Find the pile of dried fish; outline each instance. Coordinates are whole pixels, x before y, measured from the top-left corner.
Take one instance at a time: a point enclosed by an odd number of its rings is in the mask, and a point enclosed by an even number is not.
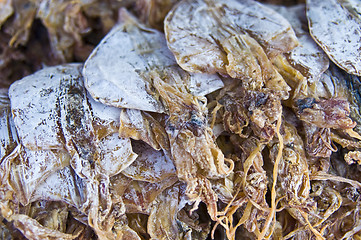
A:
[[[13,83],[9,89],[0,90],[0,236],[4,239],[249,239],[361,239],[361,167],[361,54],[361,4],[352,0],[313,0],[289,6],[258,2],[253,0],[153,0],[108,2],[96,1],[30,1],[26,11],[14,11],[14,3],[24,4],[19,0],[1,2],[0,21],[6,31],[16,28],[17,24],[40,19],[48,31],[51,49],[62,62],[72,61],[77,48],[84,45],[89,16],[97,16],[110,31],[92,51],[84,63],[70,63],[44,68]],[[27,43],[28,27],[12,35],[11,45]],[[109,15],[115,8],[118,12],[116,25],[114,18]],[[16,18],[9,18],[15,12]]]

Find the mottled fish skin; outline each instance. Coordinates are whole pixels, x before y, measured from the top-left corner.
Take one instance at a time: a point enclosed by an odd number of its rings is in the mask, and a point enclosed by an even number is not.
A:
[[[358,18],[356,18],[344,7],[340,3],[340,1],[334,0],[325,1],[321,0],[307,0],[307,16],[311,35],[319,45],[326,53],[333,62],[348,73],[360,76],[361,74],[361,26]]]
[[[164,108],[152,86],[152,83],[148,76],[148,72],[152,70],[160,72],[164,71],[169,67],[173,67],[181,70],[177,65],[173,55],[169,50],[163,33],[146,27],[141,24],[124,10],[121,13],[121,23],[113,28],[93,52],[85,63],[83,72],[85,79],[85,84],[87,89],[95,100],[111,106],[122,108],[135,109],[160,113],[164,112]],[[189,90],[197,95],[201,94],[203,95],[223,87],[223,83],[217,75],[210,75],[190,74],[183,72]]]

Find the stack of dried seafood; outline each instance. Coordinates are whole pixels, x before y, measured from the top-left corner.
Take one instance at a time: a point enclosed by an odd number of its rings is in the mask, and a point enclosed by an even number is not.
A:
[[[252,0],[204,0],[80,1],[9,1],[0,2],[0,22],[3,26],[0,41],[10,45],[4,45],[3,67],[29,56],[29,51],[10,47],[30,44],[33,21],[47,30],[46,40],[53,57],[38,57],[38,63],[63,64],[42,69],[13,83],[9,89],[0,90],[0,236],[5,239],[291,239],[361,239],[361,167],[361,23],[361,4],[353,0],[309,0],[304,4],[293,0],[291,5],[263,3]],[[26,61],[20,75],[34,70]],[[94,50],[97,39],[110,30]],[[67,63],[75,60],[86,60],[85,63]]]

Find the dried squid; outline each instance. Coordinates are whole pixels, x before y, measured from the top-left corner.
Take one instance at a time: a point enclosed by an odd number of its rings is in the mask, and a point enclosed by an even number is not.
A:
[[[53,65],[74,60],[86,61],[82,63],[71,63],[47,67],[15,82],[7,89],[0,89],[0,235],[5,239],[123,239],[129,240],[168,239],[358,239],[361,235],[361,220],[359,212],[361,200],[361,170],[360,83],[356,56],[361,46],[359,36],[361,5],[355,0],[335,0],[325,3],[316,0],[300,1],[213,0],[67,1],[31,1],[14,0],[0,2],[0,59],[0,69],[12,64],[21,70],[17,78],[35,70],[25,61],[31,52],[37,60],[33,65]],[[45,51],[54,55],[46,59],[40,57]],[[0,82],[1,86],[8,86],[10,82]],[[34,42],[34,51],[28,47]],[[343,28],[354,29],[346,33]],[[10,75],[15,69],[7,69]]]

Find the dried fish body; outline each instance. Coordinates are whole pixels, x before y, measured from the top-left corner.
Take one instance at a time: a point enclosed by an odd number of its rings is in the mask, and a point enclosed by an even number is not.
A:
[[[341,1],[333,0],[328,2],[316,0],[309,0],[307,3],[307,16],[311,35],[333,62],[348,73],[356,75],[361,75],[360,42],[361,31],[360,22],[360,18],[349,11],[347,7],[343,7],[343,4],[349,1]]]
[[[211,129],[207,126],[205,108],[200,99],[186,92],[183,92],[161,80],[156,74],[153,79],[154,85],[166,106],[169,112],[169,118],[166,123],[166,130],[169,138],[172,157],[177,170],[177,174],[179,178],[187,183],[187,188],[186,193],[191,201],[194,201],[198,204],[201,200],[207,204],[208,210],[212,218],[215,220],[217,196],[211,188],[208,178],[218,179],[226,176],[233,170],[233,162],[224,158],[224,155],[214,142]],[[227,160],[230,164],[230,166],[225,165]]]
[[[26,205],[30,201],[41,199],[63,201],[75,207],[87,216],[89,224],[100,237],[115,238],[116,234],[112,233],[114,226],[121,230],[127,226],[119,223],[116,219],[125,213],[125,208],[121,198],[112,199],[112,195],[109,188],[110,184],[109,179],[118,174],[132,163],[137,156],[132,150],[130,139],[119,139],[117,128],[120,124],[119,119],[120,109],[100,105],[93,100],[88,98],[80,72],[81,64],[71,64],[45,69],[14,84],[11,91],[11,97],[14,109],[14,115],[19,114],[20,121],[17,126],[20,131],[24,132],[21,118],[25,118],[24,112],[28,113],[35,128],[44,123],[43,119],[49,120],[52,124],[46,125],[51,129],[47,129],[42,132],[32,129],[37,138],[44,135],[58,143],[55,148],[51,145],[29,145],[36,149],[25,152],[27,156],[33,163],[34,172],[39,173],[38,168],[43,168],[41,156],[46,156],[48,162],[51,158],[50,153],[57,154],[55,158],[58,162],[48,165],[50,169],[41,174],[41,179],[36,179],[38,175],[33,174],[35,179],[29,178],[28,188],[24,187],[21,176],[25,177],[33,173],[28,169],[29,174],[10,174],[15,192],[21,189],[26,189],[25,196],[18,196],[18,200]],[[13,167],[20,170],[12,172],[26,173],[25,169],[30,167],[18,163],[16,154],[12,159],[8,157],[4,164],[15,162]],[[22,87],[33,89],[24,94],[30,99],[37,99],[30,105],[21,100]],[[25,139],[30,135],[25,134],[20,140]],[[106,124],[113,126],[106,130]],[[70,168],[61,169],[70,164]],[[24,107],[24,111],[17,111]]]

